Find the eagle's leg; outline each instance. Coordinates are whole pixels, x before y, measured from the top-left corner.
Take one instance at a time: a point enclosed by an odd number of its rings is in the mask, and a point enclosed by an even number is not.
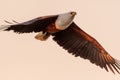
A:
[[[47,40],[50,35],[50,33],[46,32],[41,32],[34,37],[38,40],[44,41]]]

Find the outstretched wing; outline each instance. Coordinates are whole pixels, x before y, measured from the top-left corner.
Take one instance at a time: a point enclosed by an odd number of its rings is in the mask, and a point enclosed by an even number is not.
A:
[[[55,21],[58,15],[54,15],[52,16],[48,16],[40,17],[33,19],[32,20],[21,23],[16,24],[12,25],[8,25],[4,27],[4,26],[0,29],[6,28],[3,30],[8,31],[13,30],[14,32],[21,33],[26,33],[35,32],[39,32],[45,29],[47,26]]]
[[[54,38],[53,38],[56,42],[70,53],[71,53],[77,57],[78,56],[82,57],[82,58],[90,60],[90,62],[91,62],[101,67],[102,68],[106,69],[108,72],[108,68],[114,73],[115,73],[114,70],[116,70],[119,74],[120,72],[119,73],[120,67],[120,63],[106,52],[104,48],[92,37],[90,36],[82,30],[74,23],[72,23],[67,29],[57,33],[53,34]]]

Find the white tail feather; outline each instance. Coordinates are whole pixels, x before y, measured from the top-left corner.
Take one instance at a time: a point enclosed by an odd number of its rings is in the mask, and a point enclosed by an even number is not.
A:
[[[1,25],[0,27],[0,31],[2,31],[10,27],[10,25]]]

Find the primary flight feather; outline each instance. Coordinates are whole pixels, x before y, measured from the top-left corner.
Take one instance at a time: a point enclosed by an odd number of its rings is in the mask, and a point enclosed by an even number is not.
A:
[[[86,33],[75,24],[75,22],[73,22],[73,20],[76,14],[77,13],[73,11],[71,12],[55,15],[45,16],[36,18],[22,23],[17,23],[19,22],[13,21],[17,24],[3,25],[0,28],[0,30],[8,31],[12,30],[17,33],[30,33],[32,32],[39,33],[34,37],[39,40],[44,41],[50,37],[48,36],[53,36],[53,40],[55,41],[62,47],[70,53],[74,55],[75,55],[75,57],[79,56],[85,59],[91,60],[89,61],[94,64],[95,64],[100,67],[106,69],[104,70],[109,71],[109,68],[114,74],[116,70],[119,74],[120,66],[120,62],[114,58],[109,54],[108,53],[95,39]],[[8,23],[10,22],[5,21]]]

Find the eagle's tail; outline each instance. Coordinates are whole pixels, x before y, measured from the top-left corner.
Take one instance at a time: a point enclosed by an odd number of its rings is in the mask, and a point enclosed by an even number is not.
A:
[[[38,40],[44,41],[46,40],[50,37],[50,33],[46,32],[42,33],[44,32],[41,32],[34,37]]]

